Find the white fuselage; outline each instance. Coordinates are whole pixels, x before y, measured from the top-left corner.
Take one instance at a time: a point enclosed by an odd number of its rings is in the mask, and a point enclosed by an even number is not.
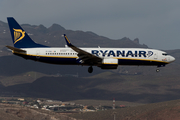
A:
[[[163,65],[167,64],[174,61],[176,59],[165,52],[158,50],[153,49],[135,48],[79,48],[87,52],[97,56],[103,59],[117,59],[118,61],[118,65]],[[38,60],[38,61],[50,63],[59,64],[81,64],[78,60],[79,58],[76,52],[70,48],[67,47],[63,48],[55,48],[48,47],[44,48],[30,48],[22,49],[27,51],[26,54],[22,54],[22,56],[28,59]]]

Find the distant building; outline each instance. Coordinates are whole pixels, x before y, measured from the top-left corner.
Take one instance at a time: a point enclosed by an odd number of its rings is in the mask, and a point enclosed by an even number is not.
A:
[[[64,102],[62,105],[61,103],[61,107],[65,107],[65,106]]]
[[[121,108],[124,108],[126,106],[124,105],[120,105]]]
[[[19,101],[24,101],[24,98],[18,98]]]

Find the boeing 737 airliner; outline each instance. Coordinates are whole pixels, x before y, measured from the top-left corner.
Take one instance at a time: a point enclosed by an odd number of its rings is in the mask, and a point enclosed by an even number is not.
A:
[[[9,26],[9,27],[11,34],[14,46],[15,47],[9,46],[5,46],[12,50],[13,53],[26,59],[29,59],[41,62],[56,64],[65,65],[83,65],[90,66],[88,69],[88,72],[91,73],[93,72],[93,68],[92,66],[97,66],[103,69],[117,69],[118,65],[146,65],[153,66],[162,67],[176,60],[175,59],[175,58],[167,54],[166,52],[158,50],[153,49],[133,48],[99,48],[101,47],[93,48],[79,48],[75,46],[70,42],[65,34],[63,35],[67,44],[68,47],[63,47],[65,48],[59,47],[60,48],[46,46],[39,44],[35,43],[21,27],[16,21],[14,18],[10,17],[7,18]],[[158,72],[159,70],[160,69],[155,70]]]

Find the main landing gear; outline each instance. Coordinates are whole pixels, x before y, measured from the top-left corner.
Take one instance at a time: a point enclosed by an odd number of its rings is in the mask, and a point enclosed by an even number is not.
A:
[[[91,66],[88,68],[88,72],[91,73],[93,72],[93,67]]]

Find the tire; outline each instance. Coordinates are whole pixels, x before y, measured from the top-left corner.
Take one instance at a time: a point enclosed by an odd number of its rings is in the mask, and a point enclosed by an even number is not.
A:
[[[93,72],[93,67],[91,66],[88,68],[88,72],[91,73]]]

